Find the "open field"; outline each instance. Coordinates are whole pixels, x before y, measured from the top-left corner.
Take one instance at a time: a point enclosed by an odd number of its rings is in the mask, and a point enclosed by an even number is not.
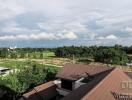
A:
[[[30,66],[36,63],[34,62],[26,61],[22,61],[8,60],[3,60],[5,61],[0,61],[0,65],[1,67],[5,67],[13,69],[19,69],[23,67]]]
[[[27,53],[27,56],[31,59],[36,58],[37,59],[42,58],[40,59],[46,58],[50,58],[55,57],[55,53],[53,52],[48,51],[44,51],[42,52],[37,52]]]
[[[39,66],[43,65],[46,66],[61,67],[67,63],[73,63],[73,60],[66,58],[58,58],[50,57],[52,58],[37,59],[12,59],[0,60],[0,66],[3,67],[14,69],[20,69],[24,67],[30,67],[36,64],[37,66],[41,65]],[[89,64],[92,64],[106,66],[113,67],[117,67],[124,70],[125,71],[132,71],[132,67],[126,66],[117,65],[105,64],[97,62],[93,62]],[[76,63],[83,63],[85,62],[81,62],[77,60]]]
[[[46,51],[48,52],[43,52],[43,56],[46,57],[54,57],[55,55],[55,53],[53,52]]]
[[[5,67],[13,69],[20,69],[24,67],[28,67],[36,64],[37,65],[45,65],[49,66],[47,65],[61,67],[62,66],[66,63],[70,63],[73,61],[67,58],[56,58],[52,57],[54,58],[50,58],[38,59],[12,59],[0,60],[0,65],[1,67]]]

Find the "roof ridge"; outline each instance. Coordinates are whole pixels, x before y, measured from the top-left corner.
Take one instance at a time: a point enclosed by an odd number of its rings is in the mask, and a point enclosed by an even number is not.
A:
[[[102,66],[93,65],[85,64],[65,64],[64,66],[56,75],[57,78],[62,78],[72,80],[74,81],[79,79],[77,78],[81,78],[79,77],[73,78],[69,76],[72,75],[77,74],[81,76],[82,77],[86,77],[86,73],[85,75],[86,72],[91,74],[92,75],[100,73],[105,71],[108,70],[112,69],[112,67]]]
[[[93,93],[96,89],[97,88],[109,77],[111,76],[109,75],[113,74],[111,73],[117,70],[121,70],[118,68],[113,68],[111,72],[105,77],[104,78],[101,82],[100,82],[87,94],[85,94],[85,96],[83,98],[87,95],[88,96]]]

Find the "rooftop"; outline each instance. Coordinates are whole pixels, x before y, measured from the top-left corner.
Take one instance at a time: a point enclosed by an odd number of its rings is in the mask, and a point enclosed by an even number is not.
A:
[[[90,65],[82,64],[74,64],[68,63],[70,64],[66,64],[62,69],[63,70],[60,70],[56,76],[58,78],[60,78],[70,80],[75,81],[81,78],[82,77],[87,77],[89,75],[95,75],[108,70],[113,69],[113,68],[105,66]]]
[[[128,76],[132,79],[132,72],[125,72]]]
[[[56,90],[57,87],[56,86],[53,81],[51,81],[46,83],[45,83],[35,87],[30,91],[24,94],[23,93],[23,98],[27,100],[27,99],[30,100],[41,100],[45,99],[46,100],[50,99],[58,94]]]
[[[100,67],[102,66],[87,65],[79,64],[66,64],[62,69],[56,76],[56,77],[66,79],[73,81],[77,80],[82,77],[86,77],[89,75],[94,76],[94,78],[87,83],[77,88],[72,91],[67,95],[60,100],[106,100],[106,96],[107,98],[107,100],[124,100],[123,97],[128,100],[131,100],[132,98],[132,89],[131,89],[128,87],[123,87],[124,82],[131,82],[132,80],[132,73],[128,72],[123,72],[121,69],[108,67],[104,66]],[[23,95],[23,96],[28,99],[25,100],[41,100],[41,98],[48,100],[50,98],[58,95],[57,91],[56,90],[57,87],[53,81],[51,81],[49,82],[36,87],[31,91]]]
[[[115,68],[115,69],[104,72],[97,75],[95,79],[88,83],[84,85],[79,87],[79,88],[75,90],[71,93],[62,99],[63,100],[72,100],[74,98],[76,100],[81,100],[79,99],[84,100],[106,100],[106,96],[107,98],[107,100],[116,100],[112,93],[118,93],[116,94],[125,93],[127,94],[132,93],[132,89],[124,89],[121,87],[121,83],[124,81],[132,81],[123,71],[117,68]]]

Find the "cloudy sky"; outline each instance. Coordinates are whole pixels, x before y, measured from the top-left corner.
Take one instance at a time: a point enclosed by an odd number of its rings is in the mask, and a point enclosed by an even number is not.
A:
[[[132,45],[132,0],[0,0],[0,47],[8,47],[12,46],[25,47],[54,47],[66,45],[109,45],[120,44],[129,46]]]

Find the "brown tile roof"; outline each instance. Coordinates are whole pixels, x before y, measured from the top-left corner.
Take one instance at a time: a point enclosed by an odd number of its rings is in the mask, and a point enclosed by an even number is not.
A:
[[[102,66],[92,65],[78,64],[66,64],[58,73],[56,76],[58,78],[62,78],[75,81],[76,80],[77,80],[82,77],[87,77],[87,74],[92,75],[94,75],[110,69],[112,69],[110,67]]]
[[[63,100],[72,100],[74,97],[75,100],[79,100],[85,95],[89,92],[100,82],[113,70],[115,69],[110,69],[112,70],[108,70],[104,72],[100,73],[93,77],[95,78],[88,83],[84,85],[83,85],[76,89],[71,93],[62,99]]]
[[[125,72],[128,76],[132,79],[132,72]]]
[[[63,98],[62,100],[71,100],[73,99],[78,100],[82,99],[80,100],[107,100],[105,99],[110,100],[115,100],[115,99],[119,100],[119,98],[115,98],[119,96],[114,97],[113,93],[120,94],[125,94],[123,93],[127,94],[132,93],[132,89],[124,89],[121,87],[121,83],[124,81],[132,81],[131,78],[130,78],[121,70],[116,68],[111,71],[108,71],[104,72],[96,77],[96,79],[85,85],[81,86],[70,94]],[[132,98],[131,99],[127,99],[127,100],[131,100]],[[120,99],[123,100],[125,99]]]
[[[54,81],[49,81],[51,82],[48,82],[44,84],[40,85],[36,87],[33,87],[35,88],[30,91],[30,92],[23,94],[23,96],[24,100],[44,100],[42,99],[47,100],[57,95],[58,94],[56,90],[56,86],[57,87],[53,82]]]

